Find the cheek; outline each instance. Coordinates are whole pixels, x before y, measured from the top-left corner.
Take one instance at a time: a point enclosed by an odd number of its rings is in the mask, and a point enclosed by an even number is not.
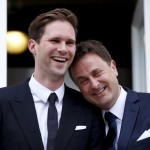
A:
[[[72,48],[69,52],[71,56],[73,56],[74,58],[75,52],[75,48]]]
[[[83,85],[85,86],[79,86],[80,91],[81,91],[84,96],[88,95],[89,91],[89,86],[87,85]]]

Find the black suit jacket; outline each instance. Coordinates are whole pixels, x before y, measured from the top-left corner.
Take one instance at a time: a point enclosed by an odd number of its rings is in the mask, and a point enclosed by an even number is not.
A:
[[[150,129],[150,94],[148,93],[139,93],[131,90],[127,88],[124,89],[127,91],[127,96],[126,101],[123,118],[120,134],[118,142],[118,150],[150,150],[150,137],[142,140],[141,141],[137,141],[138,139],[146,130]]]
[[[18,85],[2,88],[0,90],[0,150],[44,150],[38,123],[36,112],[33,99],[28,85],[28,80]],[[66,86],[65,87],[65,94],[63,100],[63,106],[59,129],[56,143],[55,150],[100,150],[101,142],[100,140],[101,130],[100,131],[101,126],[99,117],[102,117],[95,113],[95,107],[86,102],[83,98],[80,93]],[[75,130],[76,126],[80,126],[78,125],[83,125],[87,128],[83,130]]]

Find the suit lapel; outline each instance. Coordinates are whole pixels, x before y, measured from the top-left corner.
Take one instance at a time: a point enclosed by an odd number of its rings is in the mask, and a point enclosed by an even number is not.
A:
[[[16,93],[15,101],[12,101],[11,106],[12,104],[13,112],[15,113],[17,120],[20,125],[21,128],[28,143],[32,150],[33,149],[40,150],[44,149],[42,142],[41,136],[38,124],[36,112],[34,105],[33,99],[30,91],[28,86],[28,82],[24,83],[26,84],[20,86],[17,90],[17,95]]]
[[[67,91],[67,88],[63,99],[63,106],[59,129],[56,143],[55,150],[64,150],[68,149],[65,147],[67,146],[69,141],[75,130],[75,128],[77,124],[78,119],[81,112],[81,105],[77,104],[76,101],[75,99],[74,101],[74,95],[69,94],[69,91]]]
[[[133,131],[135,123],[136,123],[136,119],[138,114],[139,106],[138,98],[136,93],[130,90],[128,90],[127,99],[126,98],[126,103],[124,111],[123,119],[121,129],[119,138],[118,143],[118,150],[126,150],[129,143],[129,141]]]

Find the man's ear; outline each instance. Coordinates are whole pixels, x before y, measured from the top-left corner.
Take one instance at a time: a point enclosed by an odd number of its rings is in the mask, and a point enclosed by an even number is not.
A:
[[[28,48],[30,52],[34,55],[36,55],[36,48],[37,42],[35,40],[31,39],[30,39],[28,43]]]
[[[118,76],[118,70],[117,72],[116,62],[113,60],[111,60],[111,67],[115,73],[116,76]]]

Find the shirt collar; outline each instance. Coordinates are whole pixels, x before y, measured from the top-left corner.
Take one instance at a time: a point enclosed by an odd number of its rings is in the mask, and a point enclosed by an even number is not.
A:
[[[64,95],[65,88],[64,83],[60,86],[62,87],[59,87],[56,91],[52,91],[45,87],[36,80],[32,74],[30,81],[29,82],[29,86],[31,90],[31,93],[37,96],[39,98],[36,100],[37,99],[33,100],[36,101],[42,100],[45,104],[46,103],[50,94],[53,92],[55,92],[58,98],[58,102],[61,103],[62,103],[62,102]]]
[[[120,86],[121,90],[120,94],[116,102],[113,106],[109,111],[115,115],[118,119],[122,120],[123,116],[124,110],[126,100],[127,92],[121,87],[123,86]],[[107,111],[103,110],[102,111],[103,116],[104,118],[104,113]]]

